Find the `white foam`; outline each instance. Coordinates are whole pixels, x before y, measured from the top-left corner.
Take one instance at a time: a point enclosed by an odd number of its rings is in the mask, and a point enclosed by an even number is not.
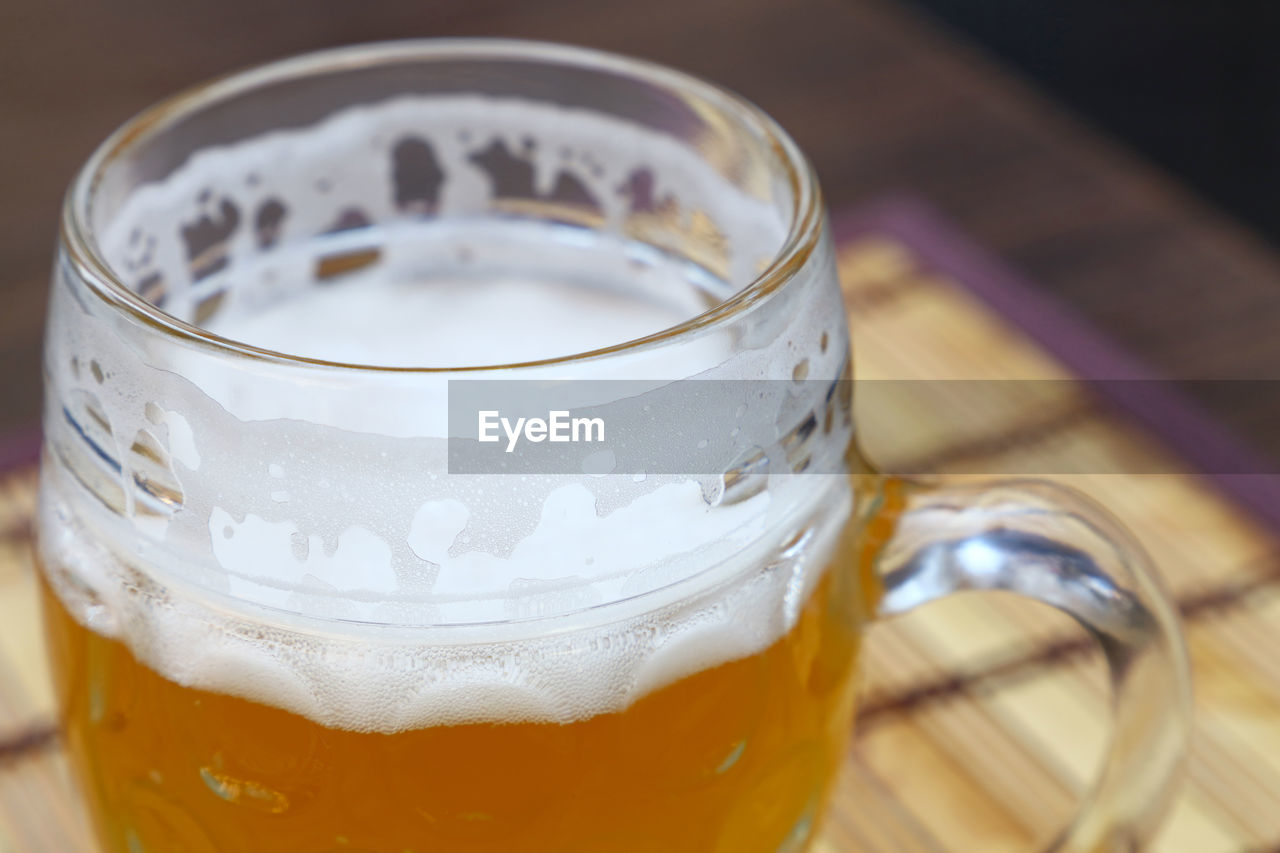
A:
[[[41,552],[55,589],[74,617],[94,631],[123,641],[143,662],[179,684],[260,700],[342,729],[383,732],[458,722],[579,719],[623,708],[642,694],[703,668],[758,652],[792,628],[800,602],[820,577],[853,498],[841,476],[778,476],[752,498],[721,502],[708,498],[715,477],[445,476],[444,374],[355,374],[294,364],[226,358],[135,326],[123,341],[116,316],[97,316],[69,278],[53,291],[47,437],[61,463],[44,469],[41,496]],[[202,299],[223,292],[213,330],[252,345],[328,360],[410,366],[492,364],[565,355],[649,335],[699,314],[709,298],[740,288],[781,243],[785,210],[734,187],[683,143],[620,121],[547,105],[461,98],[410,98],[344,111],[317,125],[201,152],[162,183],[138,188],[102,226],[106,256],[142,281],[159,269],[169,284],[169,310],[189,319]],[[656,348],[518,373],[527,378],[789,378],[802,357],[812,377],[835,377],[843,362],[843,313],[830,268],[807,269],[786,291],[793,303]],[[491,191],[468,158],[462,130],[482,145],[485,131],[515,147],[527,133],[539,137],[535,183],[545,191],[560,171],[565,148],[593,153],[599,174],[580,173],[599,199],[608,231],[598,234],[484,218]],[[655,170],[655,190],[714,220],[730,246],[726,283],[620,235],[628,211],[615,190],[640,165]],[[248,226],[231,233],[221,250],[232,260],[221,274],[194,276],[175,227],[206,214],[222,195],[233,200],[245,219],[274,195],[289,202],[278,245],[263,250]],[[447,172],[437,220],[406,219],[393,207],[386,153],[403,133],[429,136]],[[378,264],[333,284],[313,284],[317,258],[373,246]],[[690,410],[687,431],[650,437],[655,454],[731,438],[699,432],[708,414]],[[742,420],[743,435],[776,440],[780,414],[765,407]],[[378,226],[318,237],[353,202]],[[811,543],[797,555],[782,550],[807,527]],[[816,343],[829,335],[838,345],[820,355]]]
[[[724,563],[708,565],[667,588],[607,606],[588,599],[579,603],[597,607],[547,619],[512,620],[502,624],[405,628],[311,619],[246,604],[245,598],[190,589],[157,566],[140,567],[132,554],[126,564],[109,537],[110,519],[84,506],[72,511],[62,498],[71,485],[62,471],[45,470],[41,493],[41,553],[52,584],[71,613],[93,631],[125,641],[141,661],[181,685],[232,695],[286,709],[330,727],[388,733],[427,726],[485,722],[568,722],[623,709],[644,694],[700,670],[762,651],[793,627],[799,606],[822,575],[851,507],[847,481],[839,477],[809,477],[812,500],[798,507],[783,529],[811,529],[804,553],[783,558],[773,537],[752,543]],[[613,551],[621,560],[640,531]],[[581,547],[561,538],[550,546]],[[683,515],[687,506],[667,507]]]
[[[282,352],[330,361],[405,367],[503,364],[553,358],[594,350],[653,334],[699,313],[697,304],[685,310],[568,283],[538,281],[508,273],[483,277],[439,276],[428,282],[397,281],[381,270],[322,288],[306,299],[282,302],[254,314],[215,317],[206,327],[225,337]]]

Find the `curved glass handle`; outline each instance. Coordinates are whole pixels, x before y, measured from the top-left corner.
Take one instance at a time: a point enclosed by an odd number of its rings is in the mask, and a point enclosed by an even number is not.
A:
[[[894,615],[960,590],[1008,590],[1055,606],[1080,622],[1102,645],[1110,671],[1114,724],[1111,744],[1102,772],[1071,824],[1051,844],[1048,850],[1075,853],[1135,849],[1149,836],[1163,814],[1177,778],[1189,725],[1191,698],[1189,668],[1176,614],[1141,548],[1111,515],[1078,492],[1048,482],[1022,481],[930,489],[894,481],[906,490],[906,507],[879,561],[885,587],[879,613]]]

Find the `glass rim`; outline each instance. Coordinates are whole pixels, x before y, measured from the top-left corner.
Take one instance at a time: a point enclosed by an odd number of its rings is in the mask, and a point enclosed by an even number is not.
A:
[[[793,140],[767,113],[736,93],[687,73],[656,63],[589,48],[533,40],[469,38],[395,40],[353,45],[312,52],[225,74],[171,95],[130,118],[102,142],[79,170],[64,198],[60,220],[60,242],[87,288],[111,308],[163,334],[214,353],[286,365],[372,373],[421,374],[490,372],[568,364],[655,348],[728,321],[782,288],[809,261],[823,229],[822,199],[814,170]],[[359,364],[308,357],[256,346],[222,336],[168,314],[132,290],[106,261],[89,220],[98,182],[116,160],[137,145],[209,105],[229,100],[265,86],[327,72],[418,60],[429,61],[457,59],[525,59],[611,72],[693,94],[758,131],[781,162],[793,194],[790,221],[783,244],[753,280],[700,314],[649,335],[573,354],[511,363],[439,367]]]

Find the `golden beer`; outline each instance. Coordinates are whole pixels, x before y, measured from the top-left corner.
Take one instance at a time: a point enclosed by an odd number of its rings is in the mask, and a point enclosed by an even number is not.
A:
[[[645,695],[623,710],[567,723],[494,723],[430,727],[384,735],[329,728],[278,707],[178,685],[139,662],[121,642],[97,635],[74,620],[46,582],[43,598],[64,729],[76,771],[88,788],[99,835],[113,851],[200,851],[546,851],[673,851],[745,853],[804,849],[845,749],[854,702],[854,673],[861,628],[866,618],[868,567],[858,545],[883,536],[851,526],[789,632],[755,655],[715,665]]]

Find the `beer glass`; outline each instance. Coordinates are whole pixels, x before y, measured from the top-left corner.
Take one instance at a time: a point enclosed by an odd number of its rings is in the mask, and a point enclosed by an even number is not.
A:
[[[341,48],[217,79],[143,112],[106,140],[75,180],[66,202],[51,294],[38,536],[43,602],[65,741],[102,845],[112,851],[798,851],[811,844],[851,729],[859,643],[868,621],[962,590],[1011,590],[1066,610],[1099,639],[1111,668],[1116,720],[1111,754],[1079,817],[1052,842],[1060,850],[1126,849],[1150,830],[1174,773],[1187,719],[1187,670],[1174,616],[1140,550],[1096,507],[1050,484],[1017,482],[930,490],[876,475],[857,456],[850,410],[849,337],[819,190],[797,146],[768,118],[736,96],[670,69],[578,48],[505,41],[441,40]],[[613,434],[625,408],[625,442],[557,445],[555,457],[517,471],[505,447],[452,431],[455,389],[505,382],[578,394]],[[556,428],[552,423],[511,433],[532,448]]]

